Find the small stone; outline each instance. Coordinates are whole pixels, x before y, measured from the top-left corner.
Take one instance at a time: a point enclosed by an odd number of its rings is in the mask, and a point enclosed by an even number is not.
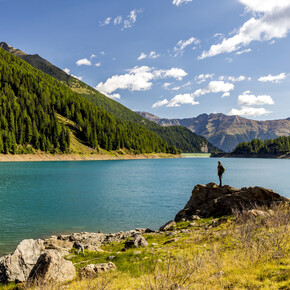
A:
[[[111,261],[117,258],[115,257],[117,256],[110,256],[107,258],[110,262]]]
[[[161,229],[158,230],[162,231],[166,231],[170,229],[171,228],[177,227],[176,226],[176,222],[175,222],[171,220],[172,221],[167,222],[166,224],[159,228]]]

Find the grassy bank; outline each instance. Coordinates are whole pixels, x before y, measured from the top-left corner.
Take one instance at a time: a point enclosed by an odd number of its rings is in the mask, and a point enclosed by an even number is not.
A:
[[[203,219],[192,222],[178,222],[177,227],[162,233],[153,233],[144,235],[149,244],[147,248],[131,249],[123,252],[124,242],[110,244],[102,246],[103,252],[86,252],[85,257],[73,253],[66,258],[72,261],[77,269],[88,264],[108,262],[108,256],[114,256],[113,261],[117,267],[116,271],[104,273],[91,280],[76,280],[64,285],[51,285],[49,289],[57,289],[61,288],[70,289],[290,289],[290,243],[289,222],[290,214],[289,205],[276,208],[269,215],[255,218],[247,214],[240,214],[234,217],[228,217],[226,222],[216,227],[212,226],[213,218]],[[14,285],[5,287],[11,289]],[[30,288],[24,285],[20,288]]]

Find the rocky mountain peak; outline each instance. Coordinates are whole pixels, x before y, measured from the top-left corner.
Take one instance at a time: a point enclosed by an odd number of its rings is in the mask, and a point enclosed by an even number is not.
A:
[[[22,51],[11,46],[4,42],[1,42],[0,45],[0,47],[9,52],[15,55],[20,56],[26,55],[27,54]]]

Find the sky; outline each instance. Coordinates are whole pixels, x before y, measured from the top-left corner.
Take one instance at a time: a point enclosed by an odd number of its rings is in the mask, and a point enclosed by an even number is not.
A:
[[[5,42],[30,54],[38,54],[66,72],[76,77],[134,111],[145,111],[164,118],[186,118],[195,117],[203,113],[223,113],[229,115],[238,115],[255,120],[270,120],[290,117],[290,0],[113,0],[24,0],[0,0],[0,40]]]

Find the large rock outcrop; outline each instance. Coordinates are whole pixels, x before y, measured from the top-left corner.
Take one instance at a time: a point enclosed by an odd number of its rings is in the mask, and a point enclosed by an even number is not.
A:
[[[72,262],[64,259],[58,251],[54,250],[49,250],[39,256],[37,262],[30,273],[29,277],[29,281],[36,284],[41,285],[54,283],[63,282],[74,279],[76,276],[76,271],[74,266]]]
[[[7,255],[0,258],[0,282],[10,282],[14,281],[19,282],[25,282],[29,276],[32,269],[36,263],[39,257],[45,249],[44,247],[44,243],[41,239],[37,240],[28,239],[22,241],[17,247],[13,254]]]
[[[261,187],[246,187],[239,189],[227,185],[220,187],[214,183],[210,183],[206,185],[196,185],[193,190],[190,199],[183,210],[179,211],[175,218],[175,221],[179,221],[183,219],[190,220],[193,215],[198,215],[202,217],[209,217],[213,216],[215,217],[232,214],[233,210],[241,211],[247,209],[252,209],[261,206],[269,206],[283,202],[289,202],[287,198],[283,197],[271,190]]]

